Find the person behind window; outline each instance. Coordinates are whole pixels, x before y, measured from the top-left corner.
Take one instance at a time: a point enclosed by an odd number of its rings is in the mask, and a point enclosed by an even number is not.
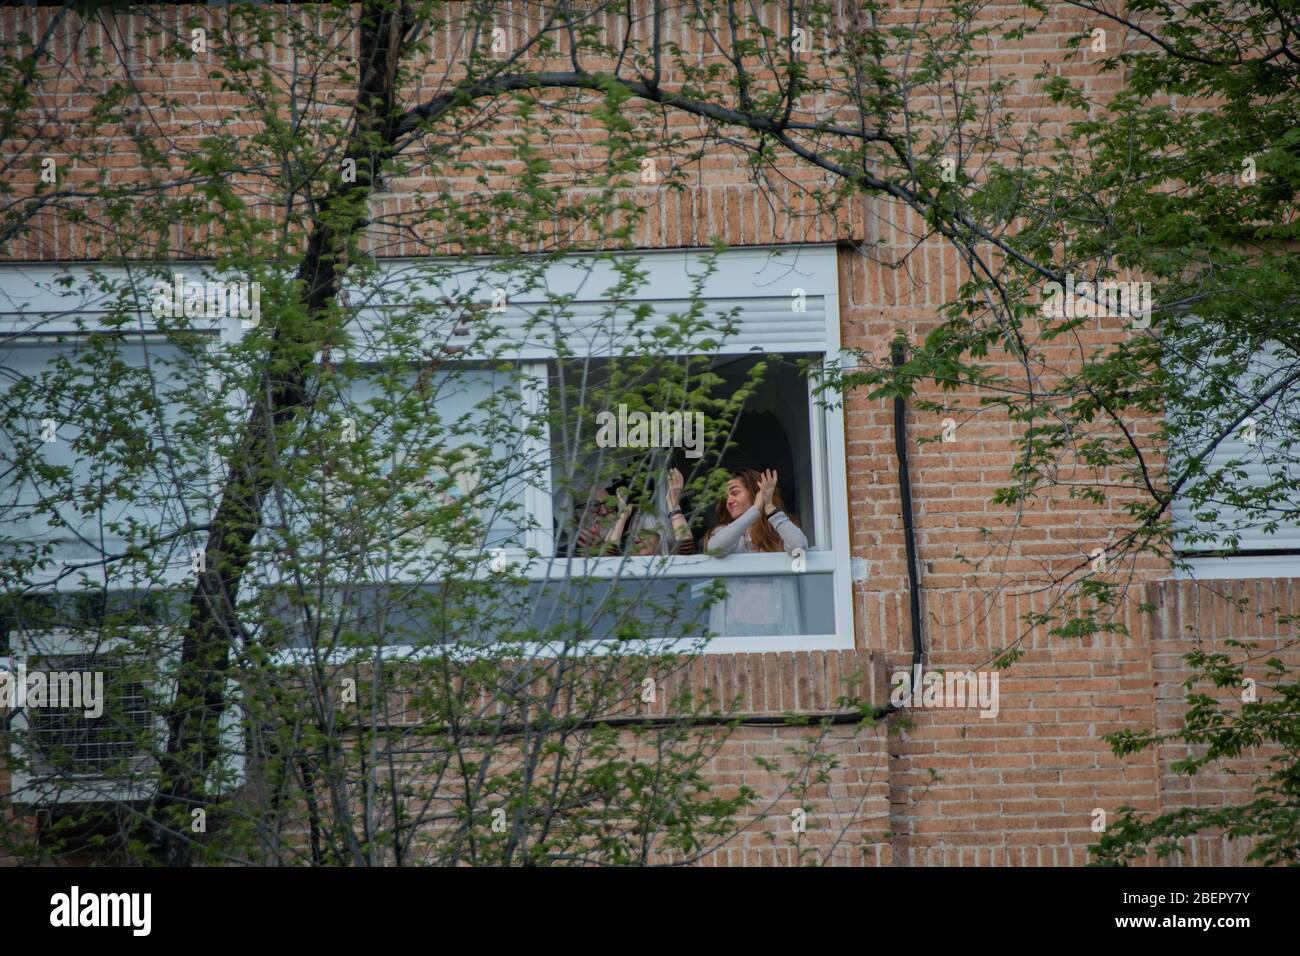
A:
[[[579,552],[587,556],[624,554],[641,556],[695,553],[694,539],[682,508],[682,494],[686,480],[679,469],[670,466],[665,474],[651,489],[650,504],[640,508],[630,503],[627,487],[591,489],[589,510],[590,520],[577,534]]]
[[[578,508],[578,519],[579,529],[576,536],[576,554],[588,557],[622,554],[624,536],[634,509],[627,499],[627,488],[621,487],[592,485],[588,490],[586,504]]]
[[[705,551],[720,559],[735,552],[792,552],[807,548],[807,538],[794,520],[785,514],[777,486],[778,475],[775,470],[744,469],[734,472],[728,483],[726,496],[717,504],[717,524],[705,537]],[[710,630],[719,636],[739,636],[788,635],[800,633],[802,618],[797,581],[791,577],[728,578],[726,597],[710,608]]]
[[[680,470],[673,466],[652,490],[652,507],[638,508],[631,525],[628,553],[638,555],[694,554],[695,550],[694,538],[682,508],[682,493],[686,481]],[[670,528],[670,533],[665,533],[665,527]]]
[[[717,523],[709,532],[705,540],[707,552],[719,557],[735,552],[788,552],[807,548],[807,539],[794,520],[785,514],[777,484],[779,475],[773,469],[759,473],[751,468],[735,471],[729,481],[725,497],[719,501],[716,511]]]

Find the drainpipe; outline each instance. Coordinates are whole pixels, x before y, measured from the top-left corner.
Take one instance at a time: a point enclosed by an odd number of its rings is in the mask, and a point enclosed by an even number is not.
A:
[[[901,395],[894,397],[894,433],[895,449],[898,466],[898,477],[906,550],[909,587],[910,619],[913,645],[912,674],[916,675],[924,657],[924,646],[921,622],[920,589],[919,570],[916,547],[913,506],[911,492],[906,423],[906,399]],[[893,366],[897,368],[906,362],[906,343],[896,340],[891,347],[891,358]],[[912,695],[916,694],[918,688],[912,687]]]

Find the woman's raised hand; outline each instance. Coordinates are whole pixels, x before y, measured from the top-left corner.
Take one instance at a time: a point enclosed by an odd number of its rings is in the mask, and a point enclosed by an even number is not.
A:
[[[765,514],[771,505],[778,481],[778,474],[776,470],[764,470],[758,479],[758,497],[757,502],[760,512]]]
[[[681,498],[685,482],[682,472],[676,468],[672,468],[668,470],[666,495],[669,511],[680,510]]]

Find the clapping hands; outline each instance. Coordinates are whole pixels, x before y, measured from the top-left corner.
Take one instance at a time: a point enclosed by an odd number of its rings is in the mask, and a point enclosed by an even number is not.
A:
[[[759,477],[758,488],[758,495],[755,502],[761,513],[765,514],[771,506],[778,482],[778,474],[776,470],[764,470]]]

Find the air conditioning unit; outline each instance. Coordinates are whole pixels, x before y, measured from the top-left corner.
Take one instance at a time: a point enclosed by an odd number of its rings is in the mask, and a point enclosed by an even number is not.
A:
[[[162,664],[153,666],[129,638],[102,640],[97,632],[68,629],[11,635],[11,656],[6,667],[9,713],[12,803],[41,806],[76,803],[147,801],[156,790],[158,758],[166,743],[165,711],[175,692],[171,678],[176,654],[161,655]],[[211,784],[231,789],[242,780],[243,762],[236,708],[228,705],[223,718],[223,751],[230,755],[225,771],[210,775]]]

